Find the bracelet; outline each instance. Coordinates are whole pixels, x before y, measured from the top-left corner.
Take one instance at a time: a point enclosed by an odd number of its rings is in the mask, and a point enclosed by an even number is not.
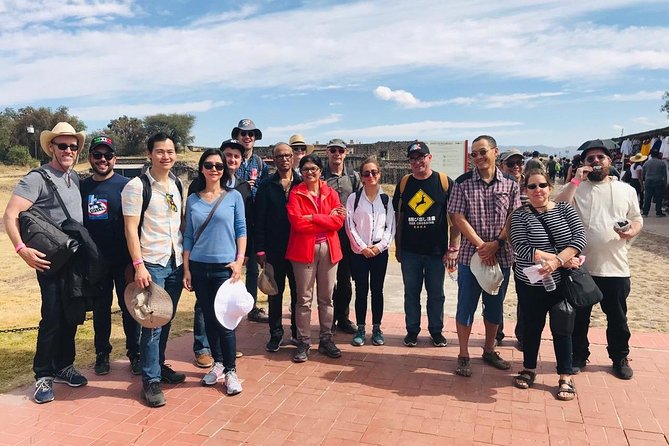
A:
[[[144,263],[143,259],[137,259],[132,261],[132,265],[136,267]]]
[[[262,256],[267,254],[263,251],[258,252],[255,254],[258,256]]]
[[[556,255],[556,258],[560,264],[561,267],[564,266],[565,262],[560,257]]]
[[[448,252],[457,252],[459,251],[459,247],[450,246],[448,249]]]
[[[582,181],[579,179],[575,177],[571,179],[570,183],[573,184],[578,187]]]
[[[16,253],[18,253],[27,246],[26,245],[25,243],[21,243],[17,245],[16,245],[15,249]]]

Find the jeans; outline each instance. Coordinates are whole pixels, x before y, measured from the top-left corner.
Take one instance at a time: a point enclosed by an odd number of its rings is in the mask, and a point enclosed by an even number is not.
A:
[[[38,273],[37,277],[41,294],[41,317],[38,330],[36,348],[33,365],[33,369],[36,380],[45,377],[54,377],[56,372],[74,363],[75,355],[75,337],[78,325],[68,323],[64,311],[60,277],[48,278]]]
[[[258,276],[259,272],[258,265],[256,260],[253,240],[250,236],[247,240],[247,252],[251,254],[247,257],[246,266],[245,284],[248,292],[253,296],[254,304],[254,308],[256,307],[258,290]]]
[[[235,331],[225,328],[218,320],[215,315],[214,304],[216,294],[219,288],[231,275],[231,270],[223,264],[190,261],[189,264],[191,273],[193,289],[202,312],[206,334],[214,361],[223,363],[226,372],[236,368],[236,338]]]
[[[294,339],[298,339],[296,320],[295,308],[297,300],[297,289],[293,267],[290,261],[283,259],[273,259],[274,261],[270,262],[274,269],[274,278],[277,284],[277,289],[278,293],[276,295],[268,296],[268,307],[269,329],[271,337],[283,338],[284,332],[282,322],[282,307],[283,295],[285,288],[285,282],[287,277],[290,290],[290,307],[291,335]]]
[[[401,267],[404,289],[404,299],[405,323],[407,332],[416,334],[420,333],[421,307],[420,297],[424,280],[427,293],[426,307],[428,319],[428,329],[431,335],[442,333],[444,324],[443,320],[445,299],[444,292],[445,267],[441,256],[435,255],[423,255],[402,250]]]
[[[656,215],[662,215],[662,201],[664,192],[666,188],[665,183],[661,180],[646,180],[644,184],[645,192],[644,190],[644,195],[643,214],[648,214],[651,206],[651,200],[655,200],[655,209]]]
[[[129,313],[123,297],[126,285],[124,266],[114,266],[113,268],[103,280],[101,293],[97,298],[94,305],[93,315],[94,335],[94,342],[96,354],[110,354],[112,350],[112,346],[110,342],[112,321],[111,314],[111,307],[113,299],[113,292],[115,286],[116,293],[122,316],[122,323],[126,341],[126,353],[129,359],[139,355],[140,349],[139,344],[140,340],[141,326],[137,322]]]
[[[365,325],[367,309],[367,296],[371,284],[372,323],[375,325],[380,325],[382,320],[384,304],[383,288],[388,262],[388,252],[387,250],[374,257],[366,258],[362,255],[356,254],[352,254],[351,259],[351,271],[353,279],[355,283],[355,303],[356,321],[357,325]]]
[[[531,286],[516,280],[516,288],[518,296],[518,307],[522,308],[523,326],[523,366],[527,369],[536,369],[537,361],[541,340],[541,336],[546,320],[546,315],[550,313],[551,307],[560,302],[563,298],[558,290],[549,293],[541,286]],[[571,335],[560,332],[559,327],[554,327],[553,319],[550,326],[553,340],[553,345],[556,358],[558,374],[572,374],[572,344]],[[576,317],[572,314],[572,320]]]
[[[337,263],[336,281],[332,297],[334,312],[334,320],[343,324],[348,323],[350,310],[349,308],[352,296],[351,271],[350,259],[353,254],[348,237],[344,229],[342,229],[338,232],[343,258]]]
[[[456,314],[456,321],[461,324],[468,327],[472,325],[475,313],[478,306],[479,298],[482,294],[483,310],[483,316],[484,320],[496,325],[500,324],[502,320],[503,308],[503,303],[508,285],[510,273],[510,268],[501,268],[503,275],[503,280],[497,295],[491,295],[483,291],[471,270],[469,266],[462,264],[458,264],[458,298]]]
[[[140,344],[142,372],[143,381],[148,382],[159,382],[161,378],[161,366],[165,361],[165,351],[171,325],[171,321],[161,327],[153,329],[142,327]],[[174,311],[174,315],[176,315],[177,307],[181,294],[183,283],[182,285],[183,270],[182,266],[176,267],[175,259],[173,255],[166,266],[145,262],[144,264],[151,276],[152,280],[155,284],[164,288],[171,298],[173,303]]]
[[[205,321],[199,300],[196,300],[194,307],[193,334],[194,333],[193,351],[195,355],[207,354],[211,354],[211,351],[205,327]]]
[[[630,277],[592,277],[603,295],[603,299],[600,303],[602,311],[606,314],[607,320],[606,336],[607,340],[607,350],[611,360],[616,361],[626,358],[629,353],[629,340],[631,336],[626,317],[627,309],[626,301],[631,289]],[[592,307],[576,309],[576,317],[574,331],[572,337],[574,361],[586,361],[590,354],[589,349],[588,332]]]

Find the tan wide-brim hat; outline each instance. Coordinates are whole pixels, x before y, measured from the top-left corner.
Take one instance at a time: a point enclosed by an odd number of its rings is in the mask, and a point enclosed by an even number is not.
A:
[[[86,132],[76,132],[72,125],[66,122],[58,122],[51,131],[47,130],[42,131],[40,135],[40,144],[43,151],[47,154],[51,156],[52,154],[48,147],[50,142],[56,137],[61,136],[76,136],[80,150],[83,149],[86,135]]]
[[[633,163],[637,163],[645,161],[648,157],[648,156],[640,154],[642,153],[637,153],[637,154],[631,157],[630,157],[629,161]]]
[[[296,146],[306,146],[306,153],[307,155],[313,153],[314,149],[314,145],[305,143],[305,138],[300,134],[295,134],[291,136],[289,140],[289,144],[291,147]]]
[[[174,310],[172,300],[168,293],[161,287],[152,282],[145,288],[139,288],[134,282],[130,282],[127,286],[124,293],[124,300],[129,313],[142,327],[149,328],[158,328],[165,325],[172,319]]]

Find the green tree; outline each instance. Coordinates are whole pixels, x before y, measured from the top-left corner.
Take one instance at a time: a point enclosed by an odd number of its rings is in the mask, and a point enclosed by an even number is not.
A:
[[[669,91],[665,91],[662,97],[663,102],[664,101],[662,106],[660,107],[660,111],[667,113],[667,114],[669,118]]]
[[[142,120],[132,117],[124,116],[111,120],[107,127],[109,131],[107,135],[113,139],[119,155],[131,155],[144,154],[146,150],[145,147],[145,142],[147,138],[147,133]]]
[[[28,147],[24,146],[14,146],[9,148],[5,154],[4,153],[3,163],[9,165],[16,165],[25,166],[33,164],[33,159],[30,154]]]
[[[195,116],[188,114],[158,114],[156,115],[148,116],[144,118],[144,124],[148,135],[152,135],[158,132],[163,132],[172,136],[176,145],[180,145],[183,149],[187,146],[193,143],[195,137],[190,134],[195,121]]]

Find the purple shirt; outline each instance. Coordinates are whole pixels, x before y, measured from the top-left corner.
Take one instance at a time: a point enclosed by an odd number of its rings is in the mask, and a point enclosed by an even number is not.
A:
[[[518,183],[511,177],[504,174],[496,167],[494,179],[488,185],[482,180],[477,169],[467,172],[456,179],[448,204],[448,213],[462,214],[483,241],[493,241],[497,239],[505,226],[508,216],[517,208],[521,206],[519,187]],[[471,258],[476,251],[475,247],[466,237],[462,236],[460,249],[458,257],[458,263],[470,265]],[[504,246],[497,251],[496,258],[501,267],[511,267],[513,260],[513,255],[510,243],[506,242]]]

